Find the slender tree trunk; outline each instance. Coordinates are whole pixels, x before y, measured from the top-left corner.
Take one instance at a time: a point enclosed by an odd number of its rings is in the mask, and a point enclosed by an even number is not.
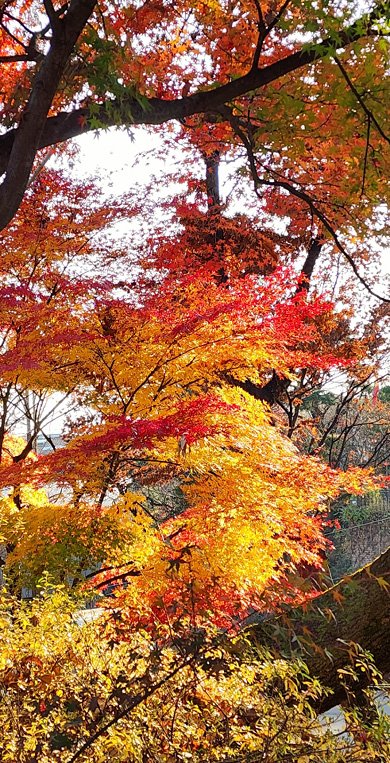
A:
[[[206,187],[207,191],[209,212],[213,213],[218,212],[218,209],[221,203],[219,181],[219,172],[220,156],[219,151],[215,151],[210,155],[205,156],[206,168]]]

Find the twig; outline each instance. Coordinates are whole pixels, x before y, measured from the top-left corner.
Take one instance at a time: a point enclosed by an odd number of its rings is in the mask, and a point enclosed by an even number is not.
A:
[[[220,113],[226,117],[232,126],[236,134],[241,140],[246,149],[256,193],[259,197],[258,186],[264,185],[269,187],[282,188],[303,201],[307,204],[312,214],[320,220],[334,241],[338,249],[344,256],[350,265],[356,277],[368,292],[376,298],[386,303],[390,303],[390,299],[376,293],[369,285],[360,273],[353,258],[347,251],[341,242],[336,232],[326,216],[316,205],[312,198],[305,191],[297,189],[291,182],[284,180],[271,180],[260,178],[257,170],[255,158],[251,142],[237,121],[231,109],[225,106],[220,108]]]
[[[281,7],[267,27],[264,17],[259,0],[254,0],[258,15],[258,24],[259,35],[253,59],[251,70],[255,71],[258,67],[260,57],[265,40],[275,26],[276,26],[284,12],[287,8],[291,1],[292,0],[285,0]]]
[[[346,70],[337,56],[334,56],[334,59],[342,74],[349,87],[353,93],[367,116],[373,123],[377,129],[380,134],[386,142],[390,144],[390,138],[387,136],[371,111],[366,105],[362,97],[354,85],[349,76]]]
[[[362,186],[360,196],[361,199],[364,194],[367,168],[368,153],[369,147],[369,143],[371,124],[371,116],[368,116],[367,121],[367,129],[366,142],[364,158],[363,169]]]

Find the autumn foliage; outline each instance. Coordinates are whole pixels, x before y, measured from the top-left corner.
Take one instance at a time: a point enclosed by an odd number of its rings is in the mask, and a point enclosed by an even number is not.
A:
[[[315,714],[328,690],[299,663],[261,651],[244,639],[245,622],[282,616],[290,606],[309,606],[323,584],[332,502],[340,495],[376,490],[382,483],[369,467],[340,470],[326,463],[315,416],[299,416],[306,398],[337,369],[348,384],[380,374],[384,354],[382,333],[387,304],[376,282],[380,248],[387,237],[385,168],[388,157],[385,37],[389,27],[386,2],[276,2],[123,2],[6,0],[0,6],[0,177],[0,555],[2,564],[0,686],[1,756],[8,763],[159,761],[163,763],[257,760],[273,763],[385,760],[388,750],[384,720],[367,721],[352,708],[359,670],[371,686],[381,681],[370,655],[349,646],[354,662],[339,677],[349,701],[347,741],[321,732]],[[78,151],[65,141],[101,128],[140,125],[157,130],[168,158],[179,144],[179,167],[118,198],[106,196],[97,178],[84,182],[71,176]],[[232,167],[228,197],[218,174]],[[92,623],[81,613],[88,604],[96,606]]]
[[[317,459],[303,456],[277,428],[268,407],[236,386],[242,381],[265,385],[270,371],[290,380],[299,368],[327,369],[333,365],[349,365],[339,352],[317,352],[322,341],[319,332],[324,317],[336,321],[330,300],[320,296],[310,297],[292,272],[276,264],[267,275],[244,274],[229,266],[230,241],[223,240],[225,280],[221,284],[221,248],[210,248],[208,228],[198,234],[193,261],[189,261],[192,224],[170,243],[171,258],[167,269],[168,241],[154,251],[153,266],[160,274],[156,280],[126,286],[77,276],[77,259],[92,257],[90,240],[97,225],[107,225],[122,215],[124,204],[95,206],[78,213],[76,188],[67,208],[62,204],[62,177],[44,173],[20,210],[26,220],[31,213],[34,223],[27,228],[18,226],[18,216],[4,240],[13,235],[13,269],[4,263],[8,283],[3,290],[3,411],[10,416],[12,398],[29,390],[36,396],[59,393],[76,400],[82,417],[69,425],[62,448],[31,459],[37,433],[32,430],[29,442],[14,441],[11,459],[5,438],[0,476],[3,487],[2,534],[8,548],[7,565],[22,585],[34,586],[47,567],[56,580],[79,587],[86,570],[95,570],[86,596],[114,588],[114,607],[120,606],[132,626],[175,620],[184,628],[204,620],[227,624],[243,618],[253,607],[262,609],[301,599],[311,592],[300,589],[302,564],[321,569],[326,542],[322,534],[329,501],[342,490],[359,491],[371,487],[369,473],[356,470],[346,473],[332,471]],[[178,484],[182,503],[172,516],[164,509],[163,491],[158,512],[147,502],[144,487]],[[50,181],[54,190],[51,215],[40,213],[41,189]],[[264,235],[265,251],[269,252],[271,236]],[[56,189],[61,210],[57,221]],[[63,491],[54,502],[47,496]],[[204,263],[195,253],[204,252]]]
[[[309,577],[323,566],[329,501],[343,491],[360,492],[376,484],[368,471],[336,472],[315,457],[302,455],[281,430],[273,410],[238,386],[248,379],[261,389],[271,372],[292,381],[302,367],[320,373],[335,365],[347,370],[350,358],[337,347],[328,347],[321,331],[325,321],[334,327],[339,319],[329,297],[311,296],[291,268],[282,266],[283,258],[253,272],[250,247],[248,274],[229,263],[230,237],[214,250],[209,243],[209,230],[197,229],[195,244],[191,222],[169,241],[166,236],[153,249],[154,280],[146,263],[137,280],[118,282],[77,275],[80,265],[98,267],[98,251],[89,244],[96,227],[122,218],[124,204],[97,206],[92,185],[93,208],[79,212],[74,188],[75,207],[62,203],[62,177],[50,171],[31,189],[20,212],[32,225],[18,225],[18,217],[2,239],[14,251],[3,267],[2,315],[3,357],[2,383],[1,538],[7,550],[4,571],[10,594],[4,588],[2,602],[3,655],[1,664],[3,759],[12,762],[19,753],[50,761],[139,760],[139,754],[169,762],[175,749],[197,761],[221,760],[243,748],[249,753],[267,750],[267,761],[280,761],[281,749],[317,755],[319,727],[310,707],[326,696],[318,681],[309,677],[305,666],[255,652],[237,634],[243,620],[254,610],[270,612],[288,604],[309,600],[316,592]],[[370,731],[353,711],[347,720],[354,739],[347,751],[329,734],[320,741],[322,759],[340,761],[366,750],[385,750],[381,726]],[[35,455],[36,437],[44,428],[44,406],[55,407],[57,397],[76,402],[77,414],[68,419],[60,447],[52,441],[51,453]],[[80,627],[80,607],[97,596],[100,616]],[[23,400],[31,436],[13,435]],[[41,192],[49,181],[53,190],[52,215],[43,212]],[[118,265],[127,252],[108,247],[100,252]],[[36,591],[32,603],[16,600],[22,587]],[[361,657],[372,682],[379,679],[368,658]],[[190,261],[190,244],[201,253],[203,235],[205,257]],[[270,242],[270,236],[255,233],[252,240]]]

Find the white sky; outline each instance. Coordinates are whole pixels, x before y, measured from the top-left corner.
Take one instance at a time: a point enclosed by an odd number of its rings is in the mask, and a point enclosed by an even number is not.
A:
[[[117,128],[113,128],[103,132],[82,136],[74,141],[79,146],[79,153],[76,159],[75,168],[76,174],[84,178],[97,173],[101,177],[103,186],[112,193],[119,195],[126,192],[137,182],[147,182],[151,174],[169,167],[169,157],[158,151],[161,144],[160,136],[141,128],[135,128],[130,134]],[[147,161],[136,161],[143,153],[153,151],[153,156]]]

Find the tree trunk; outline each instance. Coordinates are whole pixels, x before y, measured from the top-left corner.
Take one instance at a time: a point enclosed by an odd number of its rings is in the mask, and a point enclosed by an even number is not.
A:
[[[331,688],[333,693],[321,703],[321,709],[325,710],[345,700],[347,695],[345,689],[341,684],[337,670],[351,664],[350,651],[347,644],[351,642],[358,644],[372,655],[379,670],[384,674],[390,672],[390,607],[390,547],[372,562],[316,597],[309,606],[292,609],[287,616],[288,625],[284,625],[282,630],[293,654],[299,653],[307,664],[312,675],[318,677],[323,685]],[[256,638],[262,642],[272,640],[272,644],[280,644],[281,638],[279,626],[275,631],[275,620],[255,627]],[[367,679],[363,673],[359,686],[363,687]]]

